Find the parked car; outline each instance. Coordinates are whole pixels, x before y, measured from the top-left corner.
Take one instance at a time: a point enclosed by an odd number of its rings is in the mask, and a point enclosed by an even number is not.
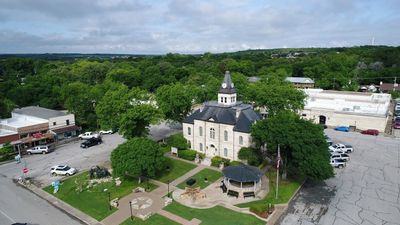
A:
[[[373,135],[375,136],[379,135],[379,131],[375,129],[368,129],[360,132],[362,133],[360,134]]]
[[[333,167],[338,168],[342,168],[346,167],[346,162],[344,160],[340,159],[331,159],[330,163]]]
[[[396,117],[400,116],[400,110],[395,110],[394,114]]]
[[[349,132],[349,127],[343,126],[337,126],[339,127],[335,127],[334,130],[344,132]]]
[[[338,143],[337,144],[330,146],[329,145],[329,149],[335,152],[340,151],[345,152],[343,153],[348,153],[353,152],[354,149],[353,148],[351,145],[346,145]]]
[[[41,146],[32,147],[32,148],[27,150],[27,154],[46,154],[50,152],[51,152],[51,150],[49,146],[45,145],[39,145]]]
[[[396,122],[393,124],[393,128],[396,129],[400,129],[400,122]]]
[[[81,139],[88,139],[100,137],[98,136],[100,135],[92,132],[86,132],[84,133],[79,135],[78,137]]]
[[[78,171],[74,168],[70,167],[67,165],[58,165],[51,167],[51,175],[55,176],[58,175],[62,175],[69,176],[74,174]]]
[[[342,159],[346,162],[350,160],[350,156],[349,155],[345,153],[341,153],[341,154],[336,153],[331,155],[331,159]]]
[[[81,143],[80,147],[83,148],[87,148],[92,146],[97,145],[102,143],[102,139],[99,137],[95,138],[88,139]]]
[[[111,130],[101,130],[100,129],[99,134],[103,135],[106,134],[113,134],[114,133],[113,130],[109,129]]]
[[[329,153],[332,155],[337,154],[343,154],[345,153],[341,150],[333,150],[329,149]]]

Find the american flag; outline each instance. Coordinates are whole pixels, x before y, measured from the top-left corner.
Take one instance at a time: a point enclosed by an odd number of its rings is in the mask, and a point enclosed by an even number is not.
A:
[[[280,149],[280,145],[278,145],[278,149],[277,160],[277,169],[279,169],[281,160]]]

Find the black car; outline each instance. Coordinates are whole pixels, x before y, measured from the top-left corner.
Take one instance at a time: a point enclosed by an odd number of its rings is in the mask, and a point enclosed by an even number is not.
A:
[[[102,139],[99,137],[97,138],[93,138],[86,140],[85,141],[81,143],[80,147],[83,148],[87,148],[92,146],[97,145],[102,143]]]

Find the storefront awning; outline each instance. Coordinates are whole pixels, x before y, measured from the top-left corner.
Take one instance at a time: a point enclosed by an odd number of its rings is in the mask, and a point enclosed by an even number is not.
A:
[[[79,127],[75,125],[70,125],[72,126],[61,127],[63,128],[52,129],[51,131],[55,133],[56,134],[61,134],[66,132],[77,131],[75,130],[80,130],[80,127]]]

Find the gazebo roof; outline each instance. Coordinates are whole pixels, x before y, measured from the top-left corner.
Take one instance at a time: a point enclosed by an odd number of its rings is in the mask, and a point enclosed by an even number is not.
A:
[[[225,177],[238,182],[257,182],[261,179],[262,175],[262,172],[256,167],[243,164],[235,166],[229,166],[223,169],[223,173]]]

